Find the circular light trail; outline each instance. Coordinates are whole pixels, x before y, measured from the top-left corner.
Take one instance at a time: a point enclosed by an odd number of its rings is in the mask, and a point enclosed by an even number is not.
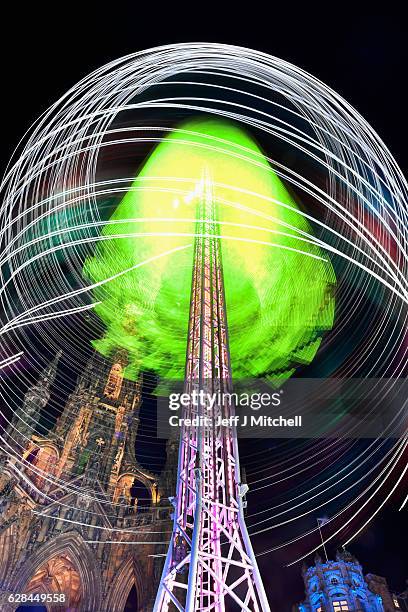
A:
[[[152,197],[162,189],[176,202],[191,195],[191,176],[170,177],[167,186],[128,172],[115,173],[111,162],[122,152],[144,151],[142,158],[177,132],[180,141],[180,123],[200,115],[237,124],[262,144],[266,160],[278,178],[302,202],[295,212],[305,220],[303,225],[288,223],[283,214],[293,203],[252,190],[251,197],[231,181],[224,185],[223,206],[240,206],[240,220],[221,222],[222,236],[236,232],[242,243],[271,230],[268,206],[273,214],[275,236],[296,233],[297,250],[317,252],[339,270],[335,301],[344,314],[325,339],[325,348],[337,346],[337,362],[329,373],[338,377],[406,377],[408,280],[407,267],[407,183],[395,159],[375,131],[353,107],[320,80],[287,62],[250,49],[218,44],[192,43],[163,46],[127,56],[103,66],[75,85],[40,117],[19,145],[1,183],[2,200],[0,222],[1,265],[0,298],[2,307],[0,368],[1,396],[8,406],[7,419],[16,409],[12,375],[25,358],[39,370],[41,345],[55,351],[66,344],[67,358],[72,364],[83,359],[87,349],[78,340],[73,350],[72,317],[78,317],[77,338],[86,324],[99,338],[104,326],[91,313],[101,306],[94,289],[125,277],[131,268],[152,266],[177,253],[165,248],[102,280],[91,281],[83,276],[84,261],[95,254],[95,244],[114,250],[116,241],[145,239],[142,227],[150,218],[130,218],[132,232],[105,214],[107,202],[119,202],[127,193]],[[403,404],[385,435],[362,446],[345,432],[337,438],[281,444],[279,458],[271,457],[270,449],[248,451],[244,458],[252,496],[262,490],[264,506],[247,519],[252,534],[271,532],[276,544],[263,550],[261,555],[299,542],[318,528],[304,529],[306,519],[327,508],[334,509],[324,530],[326,541],[350,542],[368,524],[388,499],[400,489],[406,469],[406,437],[393,437],[400,428],[407,410]],[[355,324],[357,350],[342,351],[344,336],[353,319],[354,308],[364,315]],[[245,145],[229,153],[241,163],[259,163]],[[177,235],[173,222],[169,231],[150,230],[149,237],[166,240]],[[194,231],[173,247],[187,254],[192,247]],[[292,555],[292,563],[318,548],[310,547]],[[226,143],[212,139],[208,147],[218,153]],[[253,207],[253,200],[264,198],[262,214]],[[178,216],[166,213],[161,219],[162,227]],[[284,481],[286,488],[278,504],[275,495]],[[291,537],[282,529],[287,523],[293,528]],[[185,140],[191,141],[192,129],[185,129]],[[369,298],[371,304],[364,314],[363,302]],[[278,257],[286,258],[283,247]],[[32,330],[38,330],[34,344]]]

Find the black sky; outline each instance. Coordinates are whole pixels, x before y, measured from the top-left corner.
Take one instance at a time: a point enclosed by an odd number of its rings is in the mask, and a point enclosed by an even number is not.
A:
[[[221,42],[251,47],[291,61],[324,81],[349,101],[371,124],[384,140],[405,173],[408,164],[405,86],[408,62],[408,25],[401,12],[388,3],[380,10],[349,7],[342,3],[327,3],[325,8],[313,8],[313,3],[303,3],[303,9],[290,2],[260,5],[252,3],[236,3],[228,9],[219,2],[215,5],[194,3],[185,6],[175,3],[146,2],[143,8],[139,2],[84,2],[34,3],[9,2],[3,8],[0,42],[2,54],[2,112],[1,163],[2,169],[19,139],[37,116],[78,80],[104,63],[131,52],[167,43],[195,41]],[[382,514],[354,545],[353,550],[368,571],[386,575],[394,588],[402,590],[407,571],[403,537],[406,521],[396,510],[397,503],[390,502]],[[270,573],[270,584],[275,612],[290,610],[289,605],[303,596],[300,568],[288,571],[275,560],[262,557],[262,571]]]

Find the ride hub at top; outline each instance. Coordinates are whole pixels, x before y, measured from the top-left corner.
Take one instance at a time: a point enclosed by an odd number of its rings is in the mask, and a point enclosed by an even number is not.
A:
[[[324,331],[332,327],[334,316],[334,271],[327,255],[314,239],[311,226],[253,138],[237,124],[209,117],[189,121],[172,130],[154,149],[103,230],[103,236],[92,257],[85,261],[84,274],[92,283],[112,279],[93,290],[97,301],[96,312],[106,327],[104,337],[94,342],[95,349],[108,356],[117,348],[128,349],[130,360],[125,375],[135,378],[140,370],[154,370],[160,378],[180,379],[184,377],[195,234],[201,230],[197,212],[202,192],[204,175],[211,177],[221,248],[233,379],[258,377],[285,379],[293,373],[297,366],[309,363],[317,353]]]

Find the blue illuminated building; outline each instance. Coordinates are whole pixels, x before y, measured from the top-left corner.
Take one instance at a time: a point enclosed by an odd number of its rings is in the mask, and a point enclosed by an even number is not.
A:
[[[311,567],[304,566],[303,574],[306,596],[305,601],[293,607],[295,612],[341,612],[345,611],[360,612],[390,612],[400,609],[396,600],[390,593],[385,579],[371,574],[364,576],[362,568],[356,558],[347,551],[343,550],[337,552],[335,561],[323,561],[318,554],[315,558],[315,565]]]

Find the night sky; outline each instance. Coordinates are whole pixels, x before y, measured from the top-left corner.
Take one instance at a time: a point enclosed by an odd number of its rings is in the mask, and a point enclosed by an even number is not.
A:
[[[1,164],[3,168],[17,143],[31,123],[56,99],[85,75],[105,63],[125,54],[161,44],[192,41],[221,42],[251,47],[290,61],[324,81],[350,102],[371,124],[388,146],[405,174],[408,164],[405,85],[408,56],[406,20],[387,3],[388,9],[376,13],[373,2],[369,11],[349,12],[345,5],[328,3],[325,10],[313,10],[308,2],[300,10],[291,3],[284,3],[286,10],[270,3],[262,7],[252,3],[236,4],[229,14],[217,5],[191,3],[184,8],[176,3],[169,3],[163,8],[157,3],[145,3],[150,9],[140,9],[140,3],[109,2],[89,3],[70,2],[66,3],[23,5],[19,3],[8,3],[9,16],[4,20],[0,40],[2,48],[2,117]],[[401,499],[395,497],[380,515],[352,545],[351,550],[364,566],[365,571],[386,576],[392,588],[402,591],[408,576],[406,534],[406,514],[397,512]],[[261,556],[260,563],[272,601],[274,612],[284,612],[303,597],[303,585],[299,567],[285,568],[286,556]],[[255,546],[265,550],[265,541],[255,540]],[[328,547],[329,556],[334,556],[336,549]],[[267,535],[267,544],[273,543],[273,536]],[[255,495],[252,504],[259,503]]]

